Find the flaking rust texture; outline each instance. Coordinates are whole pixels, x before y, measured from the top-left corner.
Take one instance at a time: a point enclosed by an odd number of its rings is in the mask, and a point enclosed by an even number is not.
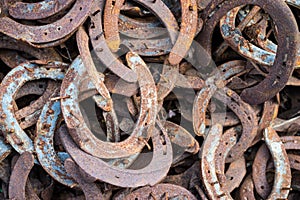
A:
[[[298,25],[300,21],[300,1],[296,0],[127,0],[44,0],[40,1],[0,0],[0,199],[47,199],[99,199],[107,200],[140,199],[157,200],[180,199],[192,200],[201,199],[268,199],[272,200],[299,199],[300,141],[300,89],[300,58]]]

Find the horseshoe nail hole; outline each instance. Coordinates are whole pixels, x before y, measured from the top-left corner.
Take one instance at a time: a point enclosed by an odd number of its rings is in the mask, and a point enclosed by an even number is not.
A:
[[[70,22],[74,21],[72,20],[74,19],[70,19]]]
[[[246,117],[249,119],[247,120],[251,120],[251,117],[250,116]]]
[[[193,6],[190,5],[189,7],[189,11],[193,11]]]
[[[121,177],[118,176],[116,176],[114,177],[119,179]]]
[[[226,72],[226,69],[223,69],[222,72]]]
[[[60,31],[61,29],[61,27],[58,27],[57,30]]]
[[[259,187],[262,189],[264,189],[264,186]]]
[[[44,31],[44,35],[47,35],[49,33],[45,32]]]
[[[232,155],[231,154],[227,157],[232,158]]]
[[[226,142],[225,145],[228,145],[228,142]]]
[[[219,153],[219,156],[222,156],[222,153]]]
[[[99,12],[100,14],[100,10],[95,11],[92,15],[92,16],[96,16]]]
[[[209,173],[210,173],[210,170],[206,171]]]
[[[137,197],[133,200],[139,200]]]
[[[116,2],[114,0],[113,2],[112,0],[112,4],[114,7]]]
[[[230,180],[233,180],[234,178],[235,177],[230,177]]]
[[[80,7],[79,9],[81,12],[82,8],[82,7]]]

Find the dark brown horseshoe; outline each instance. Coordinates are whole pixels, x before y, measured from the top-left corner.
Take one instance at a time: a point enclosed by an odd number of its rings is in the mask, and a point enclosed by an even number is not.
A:
[[[199,36],[199,40],[203,47],[211,54],[211,41],[213,30],[222,17],[230,10],[238,6],[249,4],[260,6],[267,12],[278,26],[278,49],[274,63],[267,77],[262,82],[255,86],[244,90],[241,95],[241,98],[245,101],[251,104],[259,104],[275,96],[286,84],[293,70],[296,59],[298,47],[298,27],[292,12],[291,11],[284,1],[278,0],[275,1],[269,0],[262,1],[258,0],[245,0],[239,1],[217,0],[212,0],[204,11],[202,15],[205,25]],[[274,7],[274,2],[277,7]],[[236,41],[240,44],[239,40]],[[220,28],[226,28],[225,26]]]
[[[2,36],[4,37],[0,37],[0,48],[13,50],[22,51],[28,53],[28,54],[33,56],[38,59],[42,60],[55,61],[62,61],[62,59],[60,55],[52,48],[42,49],[35,48],[31,46],[26,43],[22,42],[6,36]]]
[[[104,181],[108,183],[122,187],[137,187],[147,185],[154,185],[163,179],[166,175],[171,165],[172,161],[172,149],[170,141],[167,135],[163,134],[161,135],[158,130],[154,130],[152,134],[153,148],[153,156],[151,162],[147,166],[143,168],[138,170],[126,169],[122,169],[110,166],[105,162],[100,159],[90,155],[86,153],[79,149],[68,134],[66,128],[67,127],[60,127],[60,133],[61,139],[66,149],[74,160],[79,166],[82,169],[88,174],[96,179]],[[161,141],[161,137],[163,137],[165,141]],[[161,165],[162,162],[165,165]]]
[[[18,159],[14,167],[10,178],[9,189],[9,195],[10,199],[26,199],[25,192],[25,188],[28,176],[31,170],[34,165],[34,158],[32,154],[28,152],[24,152]]]
[[[0,18],[0,32],[1,32],[15,39],[25,41],[29,43],[43,43],[52,42],[60,39],[68,35],[78,28],[86,19],[90,13],[90,9],[92,8],[92,2],[90,1],[87,2],[83,0],[77,0],[69,12],[62,18],[55,22],[51,24],[39,26],[29,26],[21,24],[17,22],[10,18],[6,17]],[[64,24],[69,24],[66,28]]]
[[[17,2],[9,7],[9,13],[13,18],[18,19],[25,19],[30,20],[41,19],[49,17],[65,9],[71,5],[74,1],[75,0],[46,0],[39,2],[35,3],[31,3]]]

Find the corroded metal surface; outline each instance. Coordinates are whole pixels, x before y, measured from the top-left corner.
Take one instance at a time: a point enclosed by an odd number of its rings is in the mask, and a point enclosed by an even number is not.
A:
[[[300,1],[294,0],[204,0],[88,0],[46,0],[40,1],[0,0],[0,195],[0,199],[116,199],[275,199],[298,199],[300,188],[299,174],[300,166],[300,106],[299,85],[300,70],[299,31],[297,25],[300,21]]]
[[[14,199],[26,199],[25,192],[25,188],[28,176],[31,170],[34,165],[34,157],[31,153],[27,152],[23,152],[16,162],[14,167],[13,169],[13,173],[11,174],[9,186],[9,198]]]
[[[17,2],[10,6],[9,9],[9,13],[13,18],[18,19],[25,19],[30,20],[41,19],[49,17],[60,11],[65,9],[71,5],[74,1],[75,0],[58,0],[60,1],[52,0],[45,0],[40,2],[34,3],[29,3]]]

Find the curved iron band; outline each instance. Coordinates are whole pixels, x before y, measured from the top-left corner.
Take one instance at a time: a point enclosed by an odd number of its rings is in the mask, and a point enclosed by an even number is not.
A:
[[[216,158],[216,152],[221,140],[221,136],[223,131],[222,125],[218,124],[214,124],[211,128],[205,139],[202,147],[201,158],[201,173],[203,180],[202,180],[206,190],[210,199],[219,199],[224,200],[233,199],[228,192],[224,191],[220,184],[217,177],[215,164]]]
[[[75,4],[67,14],[62,18],[54,23],[40,26],[30,26],[21,24],[7,17],[0,18],[0,32],[1,32],[15,39],[24,41],[28,43],[45,43],[55,41],[60,39],[68,35],[78,28],[87,18],[90,13],[92,6],[91,0],[87,1],[83,0],[76,0]]]
[[[289,190],[290,192],[291,182],[291,171],[288,156],[281,140],[274,129],[270,127],[269,127],[265,129],[264,133],[264,137],[266,144],[272,155],[275,167],[275,178],[272,190],[270,195],[269,195],[267,199],[269,200],[278,199],[284,199],[288,198]]]
[[[54,145],[54,134],[59,117],[60,118],[61,114],[60,101],[53,101],[49,100],[43,108],[40,116],[38,121],[36,125],[36,136],[34,140],[34,145],[38,160],[45,171],[58,182],[72,188],[76,186],[77,184],[67,173],[62,162],[55,152]]]
[[[153,131],[152,137],[153,147],[153,156],[151,161],[146,167],[139,170],[126,169],[122,169],[110,166],[110,165],[100,159],[93,156],[84,152],[78,148],[72,139],[67,132],[66,127],[62,127],[58,130],[60,131],[61,140],[65,148],[79,167],[85,171],[89,175],[97,179],[117,186],[124,187],[136,187],[148,185],[154,185],[161,181],[167,174],[171,165],[172,161],[172,149],[170,141],[167,135],[163,134],[160,134],[158,130]],[[163,136],[164,141],[160,141]]]
[[[100,60],[104,65],[106,67],[121,78],[129,82],[136,82],[137,80],[137,75],[120,61],[119,61],[111,51],[108,46],[105,39],[103,34],[102,23],[102,18],[104,5],[104,1],[102,0],[95,0],[93,6],[92,14],[90,16],[91,21],[91,25],[89,27],[89,34],[92,46],[93,46],[93,51]]]
[[[3,49],[8,49],[13,50],[22,51],[31,55],[38,59],[42,60],[51,61],[62,61],[62,59],[60,55],[52,48],[40,49],[33,47],[28,44],[11,38],[4,36],[2,37],[0,37],[0,48]]]
[[[26,199],[25,188],[28,177],[31,170],[34,165],[34,157],[31,153],[27,152],[23,152],[16,162],[11,174],[10,178],[9,187],[9,198],[12,199]]]
[[[111,51],[116,52],[118,51],[121,40],[119,35],[118,24],[119,17],[120,13],[120,11],[125,1],[126,0],[117,0],[119,1],[111,0],[106,0],[104,11],[103,20],[103,26],[105,38],[108,45],[111,50]]]
[[[155,84],[151,74],[146,66],[138,66],[135,70],[138,74],[141,93],[141,108],[139,118],[136,123],[136,125],[131,136],[122,142],[116,143],[105,142],[97,139],[89,129],[83,119],[77,99],[79,95],[80,80],[85,76],[86,72],[84,67],[80,58],[76,58],[70,67],[62,84],[61,96],[67,96],[71,98],[62,99],[62,110],[66,123],[75,142],[85,151],[97,157],[104,158],[114,158],[127,157],[139,152],[143,148],[145,144],[138,139],[139,137],[148,138],[155,120],[156,116],[157,101]],[[139,62],[141,61],[139,57],[134,57],[133,62]],[[103,148],[98,148],[100,146]]]
[[[17,19],[34,20],[46,18],[56,14],[69,7],[76,0],[46,0],[39,2],[35,3],[31,3],[17,2],[10,6],[9,9],[9,13],[13,18]]]
[[[197,31],[198,21],[198,15],[197,2],[198,1],[194,0],[185,1],[187,0],[182,0],[180,1],[181,7],[181,12],[182,14],[181,19],[180,31],[178,36],[176,42],[172,48],[168,59],[169,59],[170,64],[174,65],[179,64],[184,57],[185,57],[189,50],[191,46]]]

